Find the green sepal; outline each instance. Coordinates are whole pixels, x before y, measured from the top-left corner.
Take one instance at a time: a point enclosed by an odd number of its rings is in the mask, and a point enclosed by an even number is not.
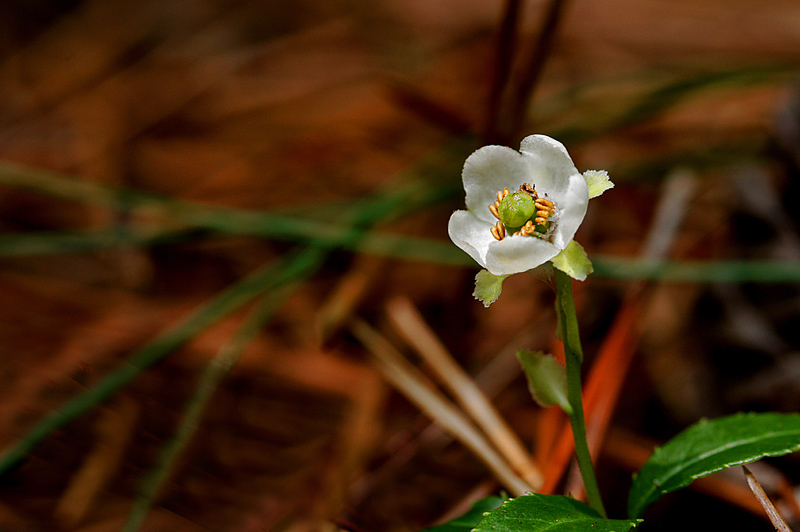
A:
[[[567,380],[565,368],[551,355],[540,352],[535,352],[524,350],[518,350],[517,356],[522,366],[528,381],[528,387],[535,401],[543,407],[558,406],[568,414],[572,416],[573,410],[568,398],[567,387]]]
[[[472,295],[484,304],[487,308],[499,298],[502,290],[502,283],[508,275],[497,276],[484,269],[479,272],[475,278],[475,289]]]
[[[597,197],[607,190],[611,189],[615,186],[609,177],[607,171],[602,170],[598,171],[594,170],[588,170],[582,174],[586,181],[588,187],[590,199]]]
[[[583,247],[573,239],[558,255],[551,260],[554,266],[576,280],[584,281],[589,274],[593,272],[593,267],[591,262]]]

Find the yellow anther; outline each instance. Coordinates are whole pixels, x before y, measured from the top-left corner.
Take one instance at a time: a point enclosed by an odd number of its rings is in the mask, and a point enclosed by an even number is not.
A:
[[[491,227],[491,232],[495,239],[499,241],[503,239],[506,234],[505,227],[502,222],[498,221],[495,225]]]
[[[539,225],[545,225],[548,218],[554,215],[555,212],[554,207],[554,203],[551,201],[543,198],[539,198],[535,201],[535,205],[537,209],[536,214],[535,222]]]
[[[535,189],[535,186],[531,186],[530,184],[526,183],[525,183],[520,186],[520,190],[529,194],[535,199],[538,199],[538,195]]]
[[[535,231],[535,226],[532,221],[529,220],[520,230],[515,233],[515,235],[526,236],[531,236]]]

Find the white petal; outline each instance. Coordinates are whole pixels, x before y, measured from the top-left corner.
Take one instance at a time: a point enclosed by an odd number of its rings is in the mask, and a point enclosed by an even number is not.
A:
[[[545,135],[531,135],[522,140],[520,149],[530,169],[530,178],[537,191],[547,192],[548,198],[559,203],[564,201],[570,179],[574,175],[582,177],[576,168],[565,147],[559,142]]]
[[[493,225],[496,220],[487,207],[496,201],[496,193],[506,187],[511,191],[517,190],[522,183],[529,182],[529,165],[520,153],[508,147],[491,145],[480,148],[469,156],[465,162],[462,173],[463,182],[466,193],[466,206],[479,218]]]
[[[540,194],[555,202],[557,207],[557,225],[551,241],[560,249],[564,249],[573,238],[586,213],[589,196],[586,181],[576,168],[563,144],[549,137],[542,135],[533,135],[523,139],[520,149],[529,165],[532,183]]]
[[[500,241],[496,241],[490,244],[485,266],[493,275],[507,275],[527,271],[540,265],[557,255],[561,251],[555,245],[535,237],[511,236]]]
[[[459,210],[452,214],[448,225],[448,232],[451,239],[457,246],[467,253],[477,262],[482,266],[486,268],[485,258],[491,243],[496,241],[491,233],[492,224],[479,219],[470,211]]]
[[[563,199],[557,202],[559,209],[557,223],[552,239],[553,243],[560,249],[564,249],[574,237],[575,233],[585,217],[588,205],[588,188],[582,175],[577,173],[569,177]]]

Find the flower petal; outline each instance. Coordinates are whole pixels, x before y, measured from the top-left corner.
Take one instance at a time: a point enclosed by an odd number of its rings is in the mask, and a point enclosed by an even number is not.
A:
[[[523,139],[520,150],[529,166],[532,183],[540,193],[556,203],[558,210],[558,221],[552,240],[559,249],[564,249],[573,238],[586,213],[589,196],[586,181],[576,168],[563,144],[549,137],[542,135],[532,135]]]
[[[528,182],[529,172],[529,165],[520,153],[510,148],[503,146],[490,145],[481,148],[471,154],[465,162],[462,173],[462,178],[466,194],[466,206],[480,219],[493,224],[496,220],[487,207],[496,201],[496,193],[507,186],[513,193],[521,184]]]
[[[490,243],[484,266],[491,273],[495,275],[507,275],[527,271],[536,267],[551,259],[559,253],[560,249],[551,243],[536,237],[510,236],[500,241]]]
[[[531,174],[530,178],[536,182],[530,183],[538,189],[546,190],[557,202],[566,191],[566,183],[573,174],[580,175],[563,144],[545,135],[531,135],[522,140],[520,150],[529,166]]]
[[[558,222],[553,236],[552,241],[559,249],[564,249],[574,237],[577,230],[584,218],[588,207],[588,189],[582,175],[577,173],[569,177],[567,188],[562,201],[558,203],[559,208],[558,217]]]
[[[485,268],[485,258],[488,252],[489,245],[496,241],[491,233],[491,224],[485,221],[479,219],[470,211],[459,210],[452,214],[448,225],[448,232],[451,239],[457,246],[467,253],[477,262]]]

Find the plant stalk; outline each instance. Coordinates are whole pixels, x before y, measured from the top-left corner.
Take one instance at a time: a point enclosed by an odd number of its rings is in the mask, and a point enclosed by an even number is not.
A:
[[[567,379],[567,395],[573,411],[569,417],[573,435],[577,461],[585,489],[588,502],[601,516],[607,517],[598,486],[587,440],[582,400],[581,369],[583,354],[580,342],[578,325],[572,290],[572,280],[566,273],[554,268],[556,282],[557,298],[556,303],[559,316],[560,331],[565,351],[565,359]]]

